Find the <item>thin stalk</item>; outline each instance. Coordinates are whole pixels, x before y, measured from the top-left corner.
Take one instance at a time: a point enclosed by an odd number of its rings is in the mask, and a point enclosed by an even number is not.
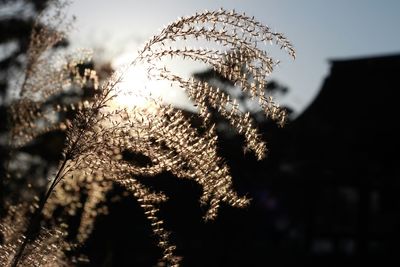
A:
[[[60,180],[63,171],[65,167],[68,160],[71,158],[68,152],[66,155],[58,171],[46,193],[41,199],[38,207],[33,216],[31,221],[29,223],[27,228],[25,232],[25,238],[22,244],[19,248],[13,260],[11,267],[17,267],[22,257],[24,251],[27,245],[34,238],[35,234],[35,229],[40,226],[40,220],[42,213],[44,207],[48,199],[56,186]],[[73,151],[77,145],[81,137],[87,128],[86,124],[86,128],[81,130],[72,145],[69,151]],[[95,112],[92,112],[88,120],[90,125],[90,122],[96,114]],[[98,105],[99,107],[103,101],[108,101],[103,99]],[[108,92],[104,97],[106,98],[108,96]],[[120,81],[121,77],[117,80]]]
[[[35,236],[35,231],[40,225],[40,221],[43,209],[48,199],[62,177],[62,173],[66,165],[67,161],[72,158],[70,154],[66,152],[66,155],[58,171],[46,193],[43,198],[41,198],[39,205],[27,227],[25,234],[25,238],[22,244],[19,248],[13,260],[11,267],[17,267],[22,257],[24,251],[26,247],[29,243]],[[92,119],[97,115],[97,111],[114,96],[109,97],[110,92],[114,89],[115,85],[121,81],[123,77],[123,73],[119,75],[119,76],[109,90],[104,94],[102,99],[91,109],[93,109],[88,119],[84,129],[81,129],[79,133],[69,149],[69,152],[74,151],[74,150],[82,136],[89,126],[92,125]],[[130,64],[135,64],[135,61]]]
[[[65,158],[63,161],[61,166],[53,180],[45,195],[41,199],[38,208],[36,209],[31,221],[29,223],[27,228],[25,232],[25,238],[22,244],[19,248],[14,258],[11,267],[17,267],[22,257],[24,251],[27,245],[34,237],[35,233],[34,229],[40,228],[40,220],[42,213],[44,207],[48,199],[53,191],[59,180],[67,162],[69,158]]]

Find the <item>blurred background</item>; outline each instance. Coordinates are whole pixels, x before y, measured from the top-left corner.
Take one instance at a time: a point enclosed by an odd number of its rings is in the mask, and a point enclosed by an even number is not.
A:
[[[189,181],[178,180],[168,173],[144,182],[156,189],[164,190],[170,199],[162,208],[161,215],[172,234],[179,255],[183,255],[183,266],[339,266],[400,264],[398,255],[400,234],[400,169],[397,89],[400,70],[400,37],[398,33],[400,2],[395,0],[377,1],[314,0],[298,1],[182,1],[178,0],[162,1],[85,0],[76,1],[69,6],[68,13],[78,17],[74,29],[64,45],[72,49],[83,47],[94,49],[94,63],[114,69],[134,59],[137,49],[163,26],[181,16],[190,15],[198,11],[222,8],[244,12],[287,36],[295,46],[298,58],[294,61],[278,50],[271,50],[282,61],[273,74],[268,88],[291,113],[290,122],[282,129],[260,117],[257,110],[248,109],[257,119],[269,149],[266,159],[259,162],[250,154],[243,155],[241,137],[229,131],[222,121],[218,125],[222,153],[231,168],[235,187],[239,192],[253,199],[250,207],[242,210],[224,206],[216,222],[202,222],[203,211],[199,205],[200,187]],[[88,243],[82,250],[92,261],[84,266],[155,266],[161,254],[152,235],[148,222],[138,204],[132,198],[124,198],[117,202],[110,202],[109,215],[98,217],[95,229]],[[11,68],[18,68],[16,59],[26,52],[32,18],[43,8],[45,1],[2,1],[0,11],[0,36],[1,112],[0,131],[5,132],[6,109],[4,100]],[[182,92],[172,89],[155,88],[153,93],[191,114],[194,109]],[[216,79],[217,75],[207,68],[192,65],[177,65],[177,69],[201,79]],[[119,195],[121,189],[116,188],[109,198]],[[240,100],[246,104],[244,95]]]

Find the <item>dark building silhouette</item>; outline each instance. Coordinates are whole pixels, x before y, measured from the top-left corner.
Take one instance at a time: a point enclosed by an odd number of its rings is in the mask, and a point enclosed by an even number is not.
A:
[[[295,250],[312,260],[307,264],[314,263],[318,260],[325,265],[335,265],[358,262],[366,264],[374,262],[378,264],[395,258],[399,248],[400,230],[400,202],[399,198],[400,180],[399,162],[400,134],[397,91],[400,68],[400,55],[346,60],[331,60],[331,70],[315,100],[296,120],[290,123],[283,130],[272,130],[269,135],[270,154],[265,164],[266,187],[280,195],[277,200],[286,208],[287,221],[294,227],[288,226],[287,232],[294,231],[292,236],[282,237],[281,242],[290,243],[296,240],[304,250],[298,247]],[[282,254],[291,253],[283,248]]]

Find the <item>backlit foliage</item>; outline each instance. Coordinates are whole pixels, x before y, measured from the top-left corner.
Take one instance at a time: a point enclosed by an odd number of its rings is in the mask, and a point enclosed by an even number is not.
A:
[[[124,71],[117,72],[100,85],[95,71],[91,69],[79,69],[80,65],[88,60],[88,54],[70,56],[51,53],[49,49],[61,40],[62,35],[53,28],[34,30],[27,57],[26,70],[18,98],[11,105],[11,118],[13,125],[10,136],[10,144],[15,150],[28,144],[44,133],[56,130],[65,132],[66,137],[61,159],[48,187],[46,197],[36,207],[51,227],[59,227],[59,222],[54,218],[56,208],[63,207],[65,216],[75,216],[78,210],[82,211],[81,220],[75,242],[80,245],[87,239],[93,229],[94,221],[98,214],[107,212],[104,202],[114,183],[121,185],[138,201],[149,221],[163,251],[163,261],[172,266],[179,265],[179,257],[174,255],[175,246],[171,244],[163,222],[158,216],[158,204],[168,200],[162,192],[155,192],[140,182],[138,177],[149,177],[168,171],[178,178],[192,180],[201,185],[202,193],[200,203],[208,209],[203,217],[207,220],[214,220],[222,203],[235,207],[243,207],[249,204],[249,199],[236,193],[233,187],[229,168],[217,152],[218,138],[212,116],[216,111],[231,123],[237,132],[245,137],[245,150],[252,150],[259,160],[265,156],[266,147],[249,113],[243,113],[234,98],[225,92],[203,81],[185,78],[169,69],[162,61],[165,57],[197,61],[207,64],[257,101],[267,116],[281,125],[285,122],[285,111],[265,95],[266,80],[277,63],[264,50],[266,43],[274,42],[294,58],[296,54],[291,44],[282,34],[274,32],[251,17],[231,11],[221,9],[217,11],[207,11],[179,19],[167,26],[145,44],[129,67],[145,66],[149,79],[166,80],[181,87],[196,105],[201,123],[200,129],[194,127],[183,112],[154,99],[148,99],[148,106],[119,107],[115,97],[122,92],[119,86],[124,77]],[[44,230],[36,237],[28,230],[33,227],[29,222],[28,215],[10,205],[9,209],[18,219],[18,227],[11,226],[8,219],[3,220],[1,229],[4,236],[8,236],[0,249],[4,265],[11,264],[19,247],[26,239],[23,235],[28,234],[27,244],[19,261],[19,266],[52,266],[65,264],[62,251],[67,247],[60,230]],[[139,164],[124,157],[126,152],[144,156],[150,160],[145,164]],[[188,46],[186,43],[206,42],[217,48],[210,49]],[[81,203],[81,193],[86,193],[86,201]],[[55,20],[59,19],[62,13],[56,13]],[[49,247],[50,251],[42,250],[43,246]]]

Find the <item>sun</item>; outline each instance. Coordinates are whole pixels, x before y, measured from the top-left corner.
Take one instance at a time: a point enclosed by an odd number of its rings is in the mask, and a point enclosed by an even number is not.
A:
[[[151,82],[147,76],[146,69],[142,66],[134,66],[127,69],[122,80],[118,86],[119,93],[115,99],[116,104],[122,107],[138,107],[145,108],[149,104],[149,100],[154,94],[149,86]]]
[[[149,79],[147,65],[139,63],[133,66],[127,67],[135,58],[135,53],[127,52],[116,57],[112,62],[113,69],[124,69],[123,74],[123,79],[118,86],[118,94],[111,104],[114,108],[127,108],[154,109],[154,102],[171,105],[178,108],[189,110],[193,112],[197,109],[188,98],[184,90],[166,79]],[[156,62],[158,67],[164,66],[168,66],[169,70],[175,73],[179,73],[179,75],[186,78],[190,78],[192,74],[201,69],[194,63],[190,63],[183,61],[170,61],[163,59]]]
[[[147,69],[144,65],[138,64],[133,66],[129,66],[129,62],[133,60],[132,54],[124,54],[113,60],[113,66],[117,69],[124,68],[122,81],[118,85],[118,93],[113,102],[113,106],[116,106],[120,108],[140,108],[144,109],[151,108],[155,99],[161,98],[160,93],[160,83],[149,78]]]

